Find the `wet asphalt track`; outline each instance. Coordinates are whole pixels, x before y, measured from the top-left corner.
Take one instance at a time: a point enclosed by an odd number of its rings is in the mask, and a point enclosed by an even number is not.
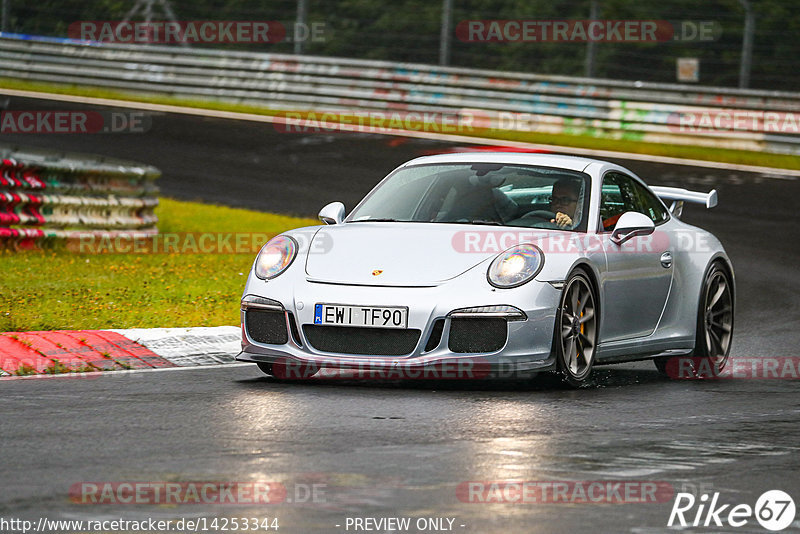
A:
[[[800,504],[800,400],[797,380],[690,382],[661,380],[649,362],[598,368],[595,388],[569,392],[544,383],[503,383],[490,385],[335,383],[284,384],[265,378],[252,366],[112,375],[94,379],[17,380],[0,383],[0,517],[97,519],[207,517],[278,517],[282,532],[344,532],[346,517],[451,517],[455,532],[664,532],[673,500],[655,504],[466,504],[456,497],[460,482],[480,480],[615,480],[666,481],[677,490],[703,487],[726,503],[751,505],[767,489],[784,489]],[[161,114],[148,134],[75,136],[5,136],[0,142],[96,153],[139,160],[162,168],[162,194],[293,214],[312,215],[329,200],[343,200],[349,208],[392,167],[412,157],[451,146],[446,143],[348,134],[303,135],[278,133],[269,125]],[[797,356],[800,299],[798,207],[800,181],[752,173],[621,161],[652,184],[719,190],[720,206],[711,211],[688,205],[683,220],[709,228],[723,241],[736,269],[738,292],[733,356]],[[269,481],[283,482],[291,494],[304,484],[326,484],[325,499],[307,505],[226,506],[75,505],[68,501],[69,486],[82,481]],[[12,98],[12,109],[76,109],[80,106]],[[752,518],[745,528],[698,528],[698,532],[766,532]],[[800,531],[800,516],[789,530]]]

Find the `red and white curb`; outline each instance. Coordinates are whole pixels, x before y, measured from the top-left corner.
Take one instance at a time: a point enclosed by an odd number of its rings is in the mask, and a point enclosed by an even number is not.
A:
[[[214,327],[95,330],[71,330],[0,333],[0,377],[38,375],[51,375],[105,371],[156,369],[215,365],[235,363],[235,356],[241,351],[241,332],[238,326]]]

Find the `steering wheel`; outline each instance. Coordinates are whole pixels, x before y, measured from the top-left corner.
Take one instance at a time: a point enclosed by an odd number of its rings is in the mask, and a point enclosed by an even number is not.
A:
[[[546,210],[534,210],[523,215],[522,219],[535,218],[546,219],[547,222],[549,222],[556,217],[556,213]]]

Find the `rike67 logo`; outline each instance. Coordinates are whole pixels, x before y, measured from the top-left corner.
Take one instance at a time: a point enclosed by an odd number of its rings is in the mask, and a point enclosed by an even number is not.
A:
[[[747,525],[753,518],[764,528],[771,531],[780,531],[785,529],[793,523],[796,511],[795,504],[791,496],[780,490],[770,490],[762,494],[757,500],[753,508],[748,504],[740,504],[734,505],[720,502],[720,493],[716,492],[710,497],[705,493],[698,498],[690,493],[677,493],[667,526],[694,527],[733,527],[738,528]]]

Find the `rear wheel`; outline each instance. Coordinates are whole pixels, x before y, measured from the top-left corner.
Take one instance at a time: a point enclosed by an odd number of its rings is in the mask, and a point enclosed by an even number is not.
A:
[[[671,357],[667,356],[663,356],[661,357],[657,357],[653,359],[653,363],[655,364],[656,368],[660,374],[664,376],[668,376],[667,370],[667,366],[668,362]]]
[[[730,279],[727,273],[719,263],[714,263],[709,270],[704,281],[699,303],[696,331],[695,349],[692,354],[693,360],[692,364],[694,368],[712,372],[714,376],[724,369],[728,359],[732,338],[734,319],[733,292]],[[670,357],[663,357],[653,360],[660,373],[667,375],[667,363]]]
[[[563,292],[556,325],[556,350],[557,368],[564,382],[573,387],[578,387],[585,384],[591,373],[593,366],[598,334],[598,312],[594,290],[587,276],[581,271],[574,271],[567,281]]]
[[[711,267],[704,283],[703,295],[698,316],[697,333],[695,349],[693,355],[697,357],[708,358],[716,370],[722,370],[726,365],[731,345],[734,319],[733,298],[731,283],[726,271],[717,263]]]

